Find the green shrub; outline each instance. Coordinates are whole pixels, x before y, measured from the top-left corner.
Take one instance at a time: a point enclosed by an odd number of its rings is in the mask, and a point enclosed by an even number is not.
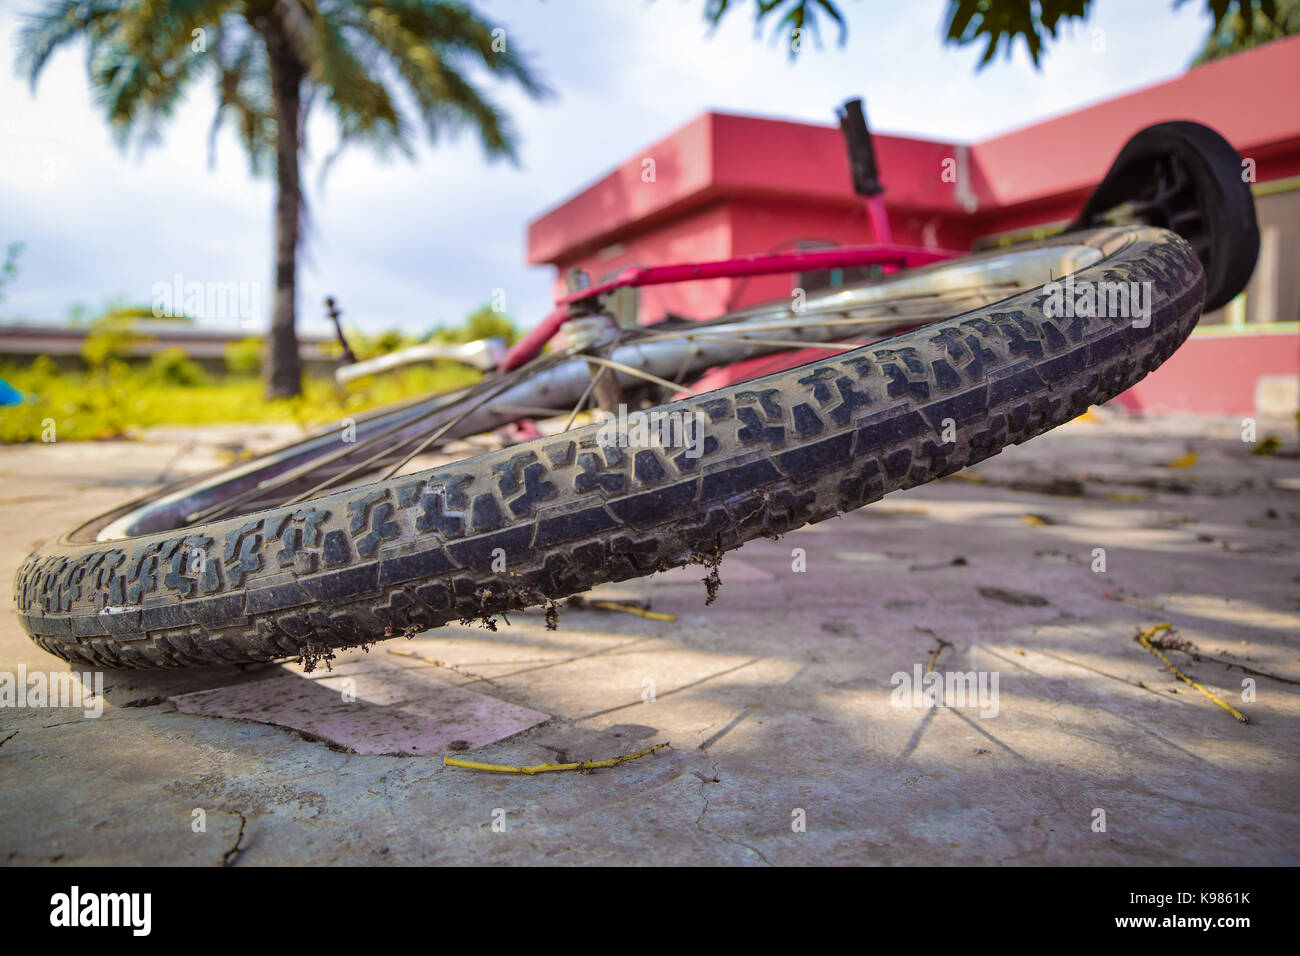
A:
[[[103,316],[95,321],[82,344],[81,355],[86,364],[93,369],[105,368],[111,361],[124,361],[130,356],[133,346],[147,338],[136,331],[132,318],[114,315],[110,313]]]
[[[330,379],[305,378],[303,396],[290,400],[265,401],[263,383],[254,376],[211,381],[205,374],[201,381],[185,385],[158,375],[152,364],[135,367],[111,359],[92,372],[59,370],[49,358],[38,358],[28,366],[0,365],[0,375],[28,398],[20,406],[0,407],[0,442],[40,442],[48,421],[53,424],[57,441],[114,438],[156,425],[192,425],[238,423],[297,423],[305,427],[323,424],[372,408],[414,397],[466,386],[478,380],[480,375],[468,367],[451,363],[411,368],[398,375],[374,377],[340,391]]]
[[[375,335],[366,335],[354,332],[350,333],[348,337],[351,348],[358,360],[366,360],[388,354],[416,344],[415,339],[396,329],[391,329]]]
[[[501,338],[510,346],[519,338],[519,333],[509,316],[488,306],[484,306],[468,316],[462,325],[450,327],[440,326],[430,331],[423,337],[423,341],[428,341],[458,344],[489,338]]]
[[[207,372],[197,363],[190,359],[181,347],[168,347],[152,355],[144,371],[145,380],[155,384],[185,387],[205,384],[210,380]]]
[[[255,376],[260,372],[265,339],[258,336],[250,336],[228,344],[224,350],[224,363],[229,374],[242,377]]]

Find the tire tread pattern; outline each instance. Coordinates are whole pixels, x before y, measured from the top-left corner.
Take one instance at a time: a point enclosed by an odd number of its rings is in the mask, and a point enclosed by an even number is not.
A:
[[[48,542],[26,560],[15,579],[15,603],[21,623],[39,646],[75,664],[116,667],[181,667],[302,657],[309,665],[337,650],[460,620],[492,621],[499,614],[693,561],[715,566],[722,553],[758,536],[775,536],[957,471],[1070,420],[1135,383],[1171,355],[1199,319],[1205,279],[1190,247],[1170,232],[1148,228],[1098,231],[1073,240],[1095,244],[1107,254],[1075,280],[1152,283],[1152,316],[1145,328],[1125,318],[1048,316],[1040,289],[837,356],[667,406],[668,410],[703,413],[708,423],[700,458],[658,447],[634,449],[602,446],[593,425],[431,470],[208,526],[106,543]],[[940,441],[945,418],[957,425],[954,444]],[[503,552],[508,573],[490,570]]]

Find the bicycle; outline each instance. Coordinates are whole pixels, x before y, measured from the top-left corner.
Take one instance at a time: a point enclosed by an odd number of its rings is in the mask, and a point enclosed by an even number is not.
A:
[[[154,668],[299,658],[309,669],[338,649],[541,605],[553,626],[555,601],[594,586],[695,563],[715,569],[723,554],[755,537],[778,535],[962,469],[1072,419],[1120,393],[1169,358],[1207,309],[1229,302],[1250,277],[1259,245],[1252,201],[1233,147],[1207,127],[1181,121],[1149,127],[1130,139],[1069,230],[1039,242],[967,256],[882,244],[641,269],[594,286],[577,277],[554,313],[505,355],[496,373],[468,389],[419,399],[357,419],[352,442],[330,427],[262,457],[153,492],[37,548],[14,581],[17,616],[37,645],[76,664]],[[783,301],[706,320],[622,328],[605,306],[617,290],[657,282],[866,264],[883,273],[865,283],[808,296],[801,309]],[[1147,316],[1059,314],[1045,288],[1066,278],[1076,286],[1138,282],[1149,294]],[[609,440],[608,421],[578,424],[580,414],[622,406],[633,414],[675,414],[700,424],[689,448],[653,437],[639,445]],[[860,110],[849,104],[841,115],[855,184],[881,237],[889,234],[869,137]],[[540,437],[483,452],[482,436],[523,420],[546,425]]]

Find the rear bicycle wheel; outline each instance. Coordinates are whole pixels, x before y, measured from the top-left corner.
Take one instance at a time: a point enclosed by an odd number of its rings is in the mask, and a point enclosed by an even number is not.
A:
[[[1243,172],[1243,159],[1217,131],[1192,121],[1171,121],[1145,127],[1128,140],[1067,231],[1139,223],[1174,230],[1191,244],[1206,274],[1205,312],[1222,308],[1246,287],[1256,264],[1260,242],[1253,197]]]
[[[956,471],[1069,420],[1128,387],[1160,364],[1189,334],[1200,314],[1206,280],[1192,248],[1170,231],[1137,226],[1061,236],[1033,248],[1069,256],[1075,289],[1090,283],[1140,283],[1150,290],[1146,317],[1060,314],[1041,285],[1061,274],[1020,275],[1014,294],[869,345],[837,348],[825,359],[651,409],[701,422],[697,454],[654,438],[643,444],[615,440],[592,424],[407,475],[392,471],[434,446],[433,414],[418,404],[359,424],[404,443],[330,459],[327,480],[299,448],[268,465],[255,463],[135,502],[37,549],[19,570],[15,587],[19,619],[38,645],[73,662],[114,666],[159,667],[300,657],[310,664],[340,648],[552,601],[608,581],[637,577],[693,561],[712,561],[751,538],[783,533]],[[517,383],[493,381],[473,401],[438,399],[462,428],[476,427]],[[946,263],[873,284],[876,291],[969,269],[993,275],[1002,257],[986,256]],[[711,338],[747,339],[751,355],[758,335],[717,331],[688,329],[684,355]],[[546,375],[587,359],[563,354],[542,359]],[[785,345],[805,345],[809,340],[787,328]],[[621,362],[631,383],[646,371]],[[667,362],[647,341],[633,347]],[[266,507],[271,492],[290,498]],[[956,440],[942,440],[950,419]],[[811,324],[840,329],[815,315]]]

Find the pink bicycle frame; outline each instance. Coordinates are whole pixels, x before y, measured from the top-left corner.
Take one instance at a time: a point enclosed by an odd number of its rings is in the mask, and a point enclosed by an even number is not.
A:
[[[862,101],[856,98],[847,101],[837,113],[846,142],[854,191],[862,198],[874,244],[740,257],[704,263],[689,263],[627,268],[613,279],[572,293],[556,301],[556,309],[506,353],[498,368],[502,373],[516,369],[535,357],[569,319],[591,313],[595,298],[618,289],[707,279],[728,278],[879,265],[888,273],[951,258],[960,253],[895,244]]]
[[[518,368],[537,355],[573,315],[573,306],[618,289],[691,281],[877,265],[883,266],[886,272],[917,267],[956,256],[956,252],[891,244],[887,239],[883,243],[760,255],[750,255],[703,263],[690,263],[628,268],[611,280],[570,294],[558,300],[555,309],[507,352],[499,366],[502,373]],[[869,200],[868,209],[875,233],[879,239],[889,235],[888,221],[881,209],[873,209]]]

